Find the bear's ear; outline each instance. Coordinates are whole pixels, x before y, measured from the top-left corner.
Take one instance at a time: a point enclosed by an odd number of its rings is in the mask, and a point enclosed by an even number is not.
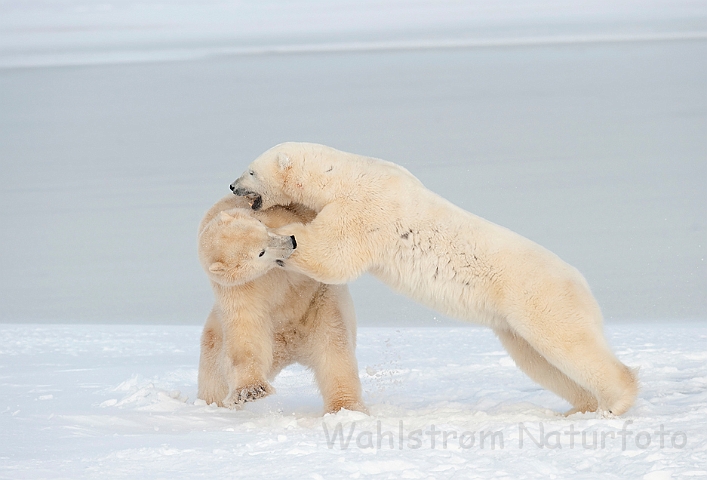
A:
[[[221,211],[220,214],[219,219],[221,223],[225,223],[230,221],[234,219],[234,217],[224,211]]]
[[[220,262],[213,262],[209,267],[209,271],[212,273],[217,274],[221,274],[225,272],[226,270],[226,265]]]
[[[277,154],[277,163],[279,168],[284,170],[285,169],[289,168],[291,165],[291,161],[289,157],[285,154],[281,152]]]

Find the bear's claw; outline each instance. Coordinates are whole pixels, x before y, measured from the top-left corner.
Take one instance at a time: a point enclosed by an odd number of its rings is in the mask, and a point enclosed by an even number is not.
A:
[[[275,391],[267,382],[262,384],[257,384],[235,389],[227,397],[223,402],[224,406],[232,409],[242,407],[243,404],[247,402],[251,402],[269,395]]]

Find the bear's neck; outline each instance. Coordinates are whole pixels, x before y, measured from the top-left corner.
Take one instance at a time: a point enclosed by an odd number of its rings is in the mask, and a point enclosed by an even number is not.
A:
[[[313,210],[318,213],[327,205],[336,199],[336,189],[332,184],[332,179],[315,178],[312,174],[297,174],[291,172],[286,181],[287,192],[293,203],[301,204]]]

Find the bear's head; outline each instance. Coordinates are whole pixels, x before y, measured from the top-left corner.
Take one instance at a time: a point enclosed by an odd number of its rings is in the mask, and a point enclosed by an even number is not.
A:
[[[248,209],[234,209],[222,212],[205,225],[199,235],[198,250],[200,262],[211,280],[225,286],[234,286],[243,284],[263,275],[273,268],[283,265],[283,261],[289,257],[297,246],[293,237],[272,234],[264,224],[252,216]]]
[[[253,210],[266,209],[275,205],[290,205],[294,200],[287,190],[287,185],[291,179],[295,156],[298,152],[295,144],[285,143],[272,148],[261,155],[249,165],[248,169],[234,182],[229,186],[235,195],[246,197],[250,203]]]
[[[336,178],[332,174],[334,158],[343,153],[323,145],[308,143],[288,142],[276,146],[265,152],[252,162],[248,168],[230,187],[234,194],[247,198],[253,210],[266,209],[276,205],[287,206],[298,203],[318,213],[330,200],[331,192],[326,191],[325,186],[334,184],[331,179]]]

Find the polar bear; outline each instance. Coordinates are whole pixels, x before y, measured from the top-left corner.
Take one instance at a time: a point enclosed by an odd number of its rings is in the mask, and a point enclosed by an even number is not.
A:
[[[369,271],[396,290],[450,316],[487,325],[493,329],[518,366],[535,381],[569,401],[573,407],[569,413],[601,410],[618,416],[630,409],[638,389],[635,373],[616,359],[604,337],[601,311],[582,275],[554,254],[522,236],[461,209],[431,191],[403,167],[381,160],[339,151],[323,145],[304,143],[283,143],[263,153],[230,187],[236,195],[247,197],[253,210],[294,203],[302,204],[318,213],[310,224],[292,224],[275,231],[296,237],[297,250],[285,262],[285,267],[326,283],[345,283]]]
[[[208,402],[232,408],[268,395],[274,391],[269,382],[287,365],[298,362],[312,369],[324,400],[325,412],[335,412],[341,409],[365,411],[355,354],[356,328],[353,304],[346,285],[325,285],[301,274],[286,271],[277,265],[292,253],[294,246],[291,236],[280,236],[268,233],[265,225],[276,227],[294,222],[307,222],[313,218],[313,212],[300,208],[275,207],[254,213],[243,199],[230,195],[214,205],[205,215],[199,228],[198,251],[200,261],[211,281],[216,301],[203,329],[198,378],[198,397]]]

